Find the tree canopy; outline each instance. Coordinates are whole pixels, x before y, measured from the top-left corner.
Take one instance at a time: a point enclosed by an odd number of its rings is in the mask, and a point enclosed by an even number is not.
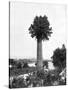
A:
[[[54,52],[52,57],[54,66],[60,67],[61,68],[65,68],[66,66],[66,49],[64,44],[62,47],[63,48],[57,48]]]
[[[29,26],[29,34],[30,32],[32,39],[34,37],[39,40],[49,40],[49,36],[51,36],[52,31],[52,27],[50,27],[50,22],[49,24],[48,18],[45,14],[43,17],[41,16],[38,17],[38,16],[35,17],[33,23],[34,24],[31,24],[30,28]]]

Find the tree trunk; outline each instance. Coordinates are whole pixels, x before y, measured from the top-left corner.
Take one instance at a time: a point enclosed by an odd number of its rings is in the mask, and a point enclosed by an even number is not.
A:
[[[37,40],[37,70],[41,70],[43,67],[42,54],[42,40]]]

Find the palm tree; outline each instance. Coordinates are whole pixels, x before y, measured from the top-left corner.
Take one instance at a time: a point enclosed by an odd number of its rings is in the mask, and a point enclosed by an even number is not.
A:
[[[39,70],[43,68],[42,54],[42,39],[44,41],[45,40],[49,40],[49,36],[51,36],[52,31],[52,27],[50,27],[50,22],[49,24],[48,18],[45,14],[44,16],[36,16],[34,19],[33,24],[30,25],[29,29],[29,33],[30,33],[32,38],[35,37],[37,41],[37,69]]]

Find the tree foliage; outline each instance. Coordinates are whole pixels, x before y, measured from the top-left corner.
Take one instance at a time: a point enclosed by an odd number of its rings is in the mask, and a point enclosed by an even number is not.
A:
[[[20,62],[18,62],[16,66],[17,66],[17,69],[22,69],[22,63]]]
[[[9,59],[9,65],[15,65],[16,63],[17,62],[13,59]]]
[[[29,67],[27,61],[25,64],[24,62],[23,68],[28,68]]]
[[[66,49],[64,44],[62,47],[63,48],[57,48],[54,52],[52,57],[54,66],[57,66],[61,68],[65,68],[66,66]]]
[[[30,32],[32,39],[34,37],[39,40],[49,40],[49,36],[51,36],[52,31],[52,27],[50,27],[50,24],[46,15],[42,17],[42,16],[37,17],[39,16],[36,16],[34,19],[33,24],[31,24],[31,26],[29,28],[29,34]]]

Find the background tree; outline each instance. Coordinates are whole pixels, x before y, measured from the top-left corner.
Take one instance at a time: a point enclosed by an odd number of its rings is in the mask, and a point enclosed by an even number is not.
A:
[[[16,65],[17,69],[22,69],[22,63],[20,62],[19,61]]]
[[[13,59],[9,59],[9,65],[13,65],[12,66],[16,64],[16,61]]]
[[[23,68],[28,68],[29,67],[27,62],[25,62],[23,66]]]
[[[65,68],[66,66],[66,49],[64,43],[62,47],[63,48],[57,48],[54,52],[52,57],[54,66],[59,68],[61,70]]]
[[[32,38],[35,37],[37,41],[37,68],[38,70],[42,69],[43,65],[42,58],[42,40],[49,40],[49,36],[51,36],[52,31],[52,27],[51,29],[50,24],[46,15],[42,17],[42,16],[37,17],[39,16],[36,16],[34,19],[33,24],[31,24],[31,26],[29,28],[29,33],[30,33]]]
[[[11,65],[11,69],[14,69],[15,68],[17,63],[16,60],[12,59],[9,59],[9,68]]]

